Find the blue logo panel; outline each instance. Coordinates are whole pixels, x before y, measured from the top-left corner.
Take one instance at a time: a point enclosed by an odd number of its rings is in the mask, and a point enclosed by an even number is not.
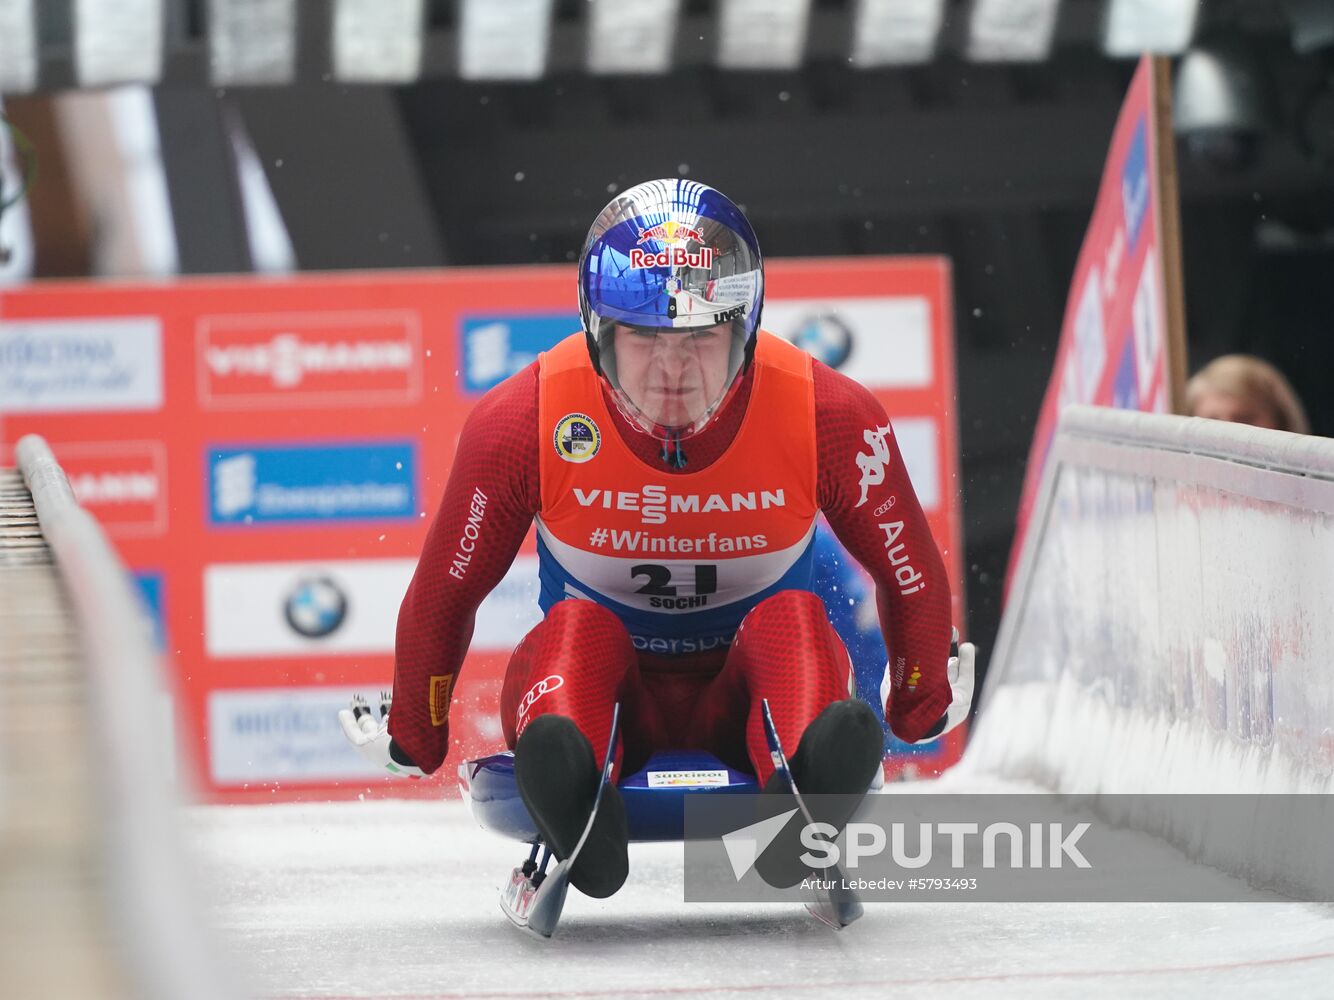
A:
[[[410,441],[393,441],[363,445],[227,447],[210,449],[207,456],[210,521],[216,525],[244,525],[277,523],[406,519],[416,516],[416,449]]]
[[[1112,405],[1117,408],[1133,410],[1139,409],[1138,375],[1133,332],[1128,332],[1125,338],[1125,344],[1114,381]]]
[[[1150,194],[1147,151],[1147,123],[1142,116],[1136,126],[1122,170],[1122,199],[1129,255],[1134,254],[1144,218],[1149,206]]]
[[[483,316],[468,318],[462,321],[460,355],[463,362],[460,374],[463,390],[468,393],[483,393],[531,364],[540,352],[548,350],[570,334],[583,328],[578,312],[521,316]]]
[[[165,629],[163,611],[162,578],[161,573],[149,571],[139,571],[132,574],[133,580],[151,616],[156,647],[160,652],[166,648]]]

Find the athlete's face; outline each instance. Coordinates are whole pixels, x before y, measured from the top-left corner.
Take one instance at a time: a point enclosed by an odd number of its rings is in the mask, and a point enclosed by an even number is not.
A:
[[[615,329],[615,352],[617,373],[621,389],[650,421],[668,427],[686,427],[704,417],[720,398],[728,383],[732,346],[732,327],[725,323],[708,328],[690,331],[648,330],[618,324]]]

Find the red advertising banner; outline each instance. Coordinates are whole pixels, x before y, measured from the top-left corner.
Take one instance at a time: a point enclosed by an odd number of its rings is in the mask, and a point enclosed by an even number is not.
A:
[[[1178,346],[1185,334],[1169,306],[1179,297],[1177,245],[1175,239],[1175,186],[1171,146],[1160,141],[1165,115],[1158,105],[1167,96],[1158,92],[1165,82],[1156,78],[1154,60],[1144,56],[1132,80],[1117,121],[1093,211],[1070,286],[1054,368],[1039,415],[1026,471],[1008,577],[1013,578],[1061,408],[1073,404],[1089,404],[1152,412],[1170,412],[1184,348]]]
[[[203,791],[213,799],[274,799],[363,792],[370,784],[394,794],[441,794],[440,783],[392,781],[374,773],[344,741],[334,715],[356,691],[372,696],[391,684],[396,613],[456,452],[465,416],[478,397],[579,326],[573,268],[563,266],[184,281],[171,284],[47,284],[0,292],[0,408],[6,444],[31,431],[47,437],[80,499],[101,521],[139,583],[175,672],[178,746]],[[953,340],[948,265],[939,258],[770,261],[764,325],[867,384],[884,402],[956,589],[956,619],[962,620]],[[456,763],[502,748],[498,709],[502,670],[517,639],[539,619],[535,544],[530,537],[510,572],[479,610],[471,652],[453,695],[451,756],[441,774],[450,788]],[[957,757],[958,739],[904,757],[895,766],[932,771]]]

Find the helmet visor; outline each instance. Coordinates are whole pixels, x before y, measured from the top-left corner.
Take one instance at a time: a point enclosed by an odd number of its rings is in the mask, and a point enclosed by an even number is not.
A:
[[[614,225],[588,243],[581,264],[581,295],[588,312],[636,326],[690,329],[714,325],[738,318],[745,320],[749,332],[758,324],[758,306],[763,286],[762,266],[757,252],[741,234],[718,221],[691,216],[692,225],[670,221],[645,228],[638,217],[618,221],[613,213]],[[595,231],[608,221],[601,217],[595,224]]]
[[[593,331],[599,363],[623,413],[648,431],[690,435],[701,429],[721,406],[743,363],[747,336],[743,321],[730,320],[694,328],[650,327],[597,317]]]

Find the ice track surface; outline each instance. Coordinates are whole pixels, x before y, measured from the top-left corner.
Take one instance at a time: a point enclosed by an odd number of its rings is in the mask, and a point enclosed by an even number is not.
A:
[[[267,998],[436,998],[765,997],[1108,997],[1334,997],[1334,908],[1251,893],[1259,902],[1219,904],[867,904],[865,918],[838,934],[816,922],[798,905],[701,905],[682,902],[681,845],[632,845],[630,882],[611,900],[593,900],[572,891],[555,938],[538,942],[512,927],[498,908],[499,887],[524,850],[477,828],[459,801],[441,802],[364,802],[246,807],[196,807],[187,814],[187,833],[209,873],[210,916],[227,950],[236,955],[255,996]],[[951,783],[952,790],[990,792],[1032,789],[973,781]],[[1164,846],[1163,866],[1189,863]]]

